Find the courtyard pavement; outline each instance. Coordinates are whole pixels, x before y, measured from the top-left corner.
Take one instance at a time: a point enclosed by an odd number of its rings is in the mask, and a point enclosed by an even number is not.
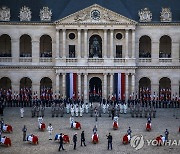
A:
[[[99,137],[100,142],[97,144],[92,144],[91,141],[92,131],[95,124],[95,118],[90,116],[89,114],[84,114],[83,117],[75,117],[75,120],[81,122],[82,130],[75,130],[70,128],[69,119],[70,115],[66,114],[63,118],[61,117],[51,117],[51,108],[46,108],[45,113],[44,121],[47,127],[50,122],[54,128],[53,133],[53,139],[56,133],[62,133],[70,135],[70,144],[64,144],[65,151],[58,152],[59,143],[55,142],[54,140],[50,141],[48,131],[42,132],[38,130],[38,118],[31,118],[31,108],[25,108],[25,113],[24,118],[20,118],[20,108],[12,107],[14,108],[5,108],[3,118],[5,123],[12,125],[13,129],[13,133],[10,134],[6,133],[2,133],[10,138],[12,142],[12,146],[8,147],[0,146],[0,154],[40,154],[61,153],[65,154],[69,153],[76,154],[130,154],[166,154],[166,153],[177,154],[180,152],[180,134],[178,131],[180,124],[180,114],[177,119],[173,117],[174,109],[157,109],[157,117],[152,119],[152,131],[148,132],[145,130],[146,118],[131,118],[130,114],[121,114],[119,120],[119,130],[112,130],[112,120],[108,116],[108,114],[102,114],[102,117],[98,117],[97,126]],[[130,125],[132,131],[132,135],[143,135],[145,142],[144,146],[140,150],[135,150],[130,144],[126,145],[122,145],[122,139],[127,130]],[[163,135],[166,128],[169,130],[169,140],[177,140],[179,144],[178,147],[175,142],[170,146],[153,146],[152,144],[148,145],[146,140],[152,140],[159,135]],[[39,140],[39,145],[33,145],[22,141],[23,134],[22,129],[25,124],[27,127],[27,134],[33,134],[38,136]],[[107,150],[107,139],[106,135],[111,132],[113,139],[113,150]],[[83,129],[85,132],[85,136],[87,147],[80,147],[80,135]],[[72,135],[77,132],[78,135],[77,150],[73,150]]]

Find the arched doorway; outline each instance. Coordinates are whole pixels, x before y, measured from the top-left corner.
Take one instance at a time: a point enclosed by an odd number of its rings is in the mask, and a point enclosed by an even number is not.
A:
[[[89,98],[90,102],[99,102],[102,96],[102,82],[100,78],[98,77],[94,77],[90,79],[89,84]]]
[[[20,89],[21,89],[25,88],[31,90],[32,84],[31,78],[30,80],[28,77],[23,77],[20,81]]]
[[[166,100],[171,98],[171,80],[169,78],[165,77],[164,77],[160,79],[159,82],[159,95],[161,100]]]
[[[145,77],[144,77],[140,79],[139,82],[139,98],[142,100],[149,99],[151,94],[151,80],[149,78]]]
[[[11,81],[8,77],[4,77],[0,79],[0,89],[5,90],[7,90],[11,89]]]
[[[98,35],[92,35],[89,40],[89,58],[102,58],[102,40],[100,36]]]
[[[42,94],[43,93],[47,93],[52,94],[52,80],[50,78],[46,77],[45,77],[41,79],[40,84],[40,93]]]

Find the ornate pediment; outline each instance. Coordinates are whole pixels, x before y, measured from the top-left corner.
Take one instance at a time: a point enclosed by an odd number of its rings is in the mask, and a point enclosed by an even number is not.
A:
[[[28,7],[24,6],[20,9],[20,11],[19,15],[20,21],[31,21],[31,11]]]
[[[150,10],[147,8],[143,8],[145,9],[141,9],[138,13],[139,17],[140,17],[139,20],[141,22],[151,22],[152,18],[152,14]]]
[[[3,5],[0,9],[0,21],[10,21],[10,9],[8,7],[4,6]]]
[[[161,22],[171,22],[172,20],[172,13],[170,9],[171,8],[162,8],[162,12],[161,10],[160,15],[161,13],[160,18]]]
[[[42,7],[44,8],[40,10],[40,17],[41,21],[51,21],[52,13],[52,11],[47,7]]]
[[[114,24],[136,24],[136,21],[130,19],[112,11],[100,6],[96,4],[89,7],[75,13],[68,16],[57,21],[55,22],[58,23],[64,23],[69,24],[67,23],[74,24],[103,24],[101,23],[109,24],[113,23]]]

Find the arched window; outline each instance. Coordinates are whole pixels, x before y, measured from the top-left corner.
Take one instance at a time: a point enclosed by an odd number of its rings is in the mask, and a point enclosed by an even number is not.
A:
[[[89,40],[89,58],[102,58],[102,40],[100,36],[98,35],[92,35]]]
[[[52,57],[52,40],[50,36],[48,35],[43,35],[42,37],[41,35],[40,42],[40,57]]]
[[[27,88],[27,89],[31,89],[32,87],[32,83],[31,79],[30,79],[27,77],[23,77],[20,81],[20,89]]]
[[[142,36],[139,41],[139,58],[151,58],[151,38],[150,37],[145,35],[146,36]]]
[[[11,57],[11,39],[9,35],[5,34],[4,34],[0,36],[0,57]]]
[[[171,50],[172,42],[170,37],[166,35],[165,35],[160,38],[159,53],[159,58],[171,58]]]
[[[20,38],[20,57],[32,57],[32,48],[31,37],[30,36],[25,34],[26,35],[22,35]]]

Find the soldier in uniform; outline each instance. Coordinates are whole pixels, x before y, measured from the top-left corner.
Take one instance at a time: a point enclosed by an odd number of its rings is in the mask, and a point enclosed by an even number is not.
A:
[[[78,118],[78,114],[79,110],[78,103],[75,107],[76,118],[77,116]]]
[[[123,106],[124,112],[125,115],[127,112],[127,107],[128,107],[126,102],[125,101]]]
[[[100,106],[98,108],[99,117],[101,117],[102,109],[101,103]]]
[[[36,107],[36,116],[39,117],[39,114],[40,108],[38,104]]]
[[[32,116],[32,118],[35,117],[36,105],[34,104],[31,110]]]
[[[120,104],[120,114],[122,114],[123,113],[124,105],[122,101]]]
[[[85,107],[86,115],[89,111],[87,110],[89,110],[89,106],[87,102],[86,104]]]
[[[152,109],[153,114],[153,118],[157,117],[156,116],[156,110],[154,106]]]
[[[71,108],[71,115],[73,118],[74,114],[74,105],[72,103]]]
[[[63,117],[64,113],[64,108],[65,104],[63,103],[61,103],[60,106],[60,116]]]
[[[90,116],[93,117],[93,106],[91,102],[90,109]]]
[[[148,112],[148,111],[147,107],[144,107],[144,117],[147,118]]]
[[[40,107],[41,117],[45,117],[44,116],[45,107],[42,105],[40,105]]]
[[[103,105],[102,106],[104,115],[106,112],[106,105],[104,101],[103,102]],[[104,100],[104,99],[103,98],[103,100]]]
[[[59,115],[60,110],[60,106],[59,103],[55,105],[55,112],[57,118]]]
[[[141,105],[139,108],[140,119],[141,118],[142,118],[143,109]]]
[[[82,117],[83,113],[83,107],[84,106],[80,105],[80,117]]]
[[[54,101],[51,107],[52,118],[53,116],[54,118],[55,112],[55,104]]]

